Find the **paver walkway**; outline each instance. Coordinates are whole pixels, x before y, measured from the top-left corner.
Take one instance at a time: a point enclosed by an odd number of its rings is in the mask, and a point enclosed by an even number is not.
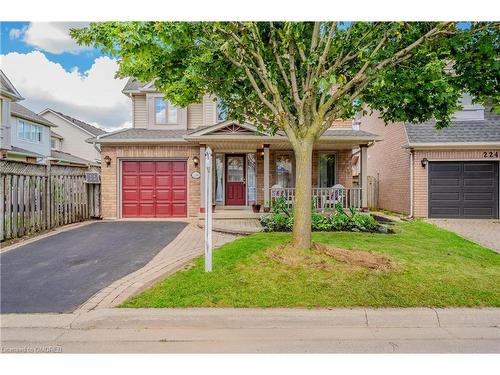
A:
[[[98,308],[112,307],[120,304],[133,295],[145,289],[160,279],[178,270],[184,266],[197,256],[203,254],[204,250],[204,230],[199,228],[193,224],[189,224],[177,237],[164,248],[148,263],[140,269],[116,281],[93,296],[80,307],[81,310],[90,310]],[[213,232],[213,248],[221,246],[225,243],[235,240],[238,236],[228,234]]]
[[[219,309],[105,309],[69,314],[10,314],[1,317],[2,335],[1,352],[26,352],[26,348],[40,348],[48,351],[105,353],[110,352],[199,352],[321,353],[485,353],[500,353],[500,309],[433,309],[427,308],[393,309]]]
[[[428,221],[444,229],[454,232],[460,236],[482,245],[500,253],[500,220],[463,219],[428,219]]]
[[[258,219],[248,218],[228,218],[224,219],[213,219],[213,231],[218,232],[241,235],[246,235],[263,231],[263,228]],[[204,220],[198,220],[198,228],[204,228]]]

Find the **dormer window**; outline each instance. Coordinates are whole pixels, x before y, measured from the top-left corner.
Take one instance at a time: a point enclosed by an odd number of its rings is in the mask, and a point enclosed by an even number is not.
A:
[[[158,97],[155,100],[155,124],[159,125],[172,124],[177,124],[178,121],[177,116],[177,107],[176,107],[167,101],[162,98]]]

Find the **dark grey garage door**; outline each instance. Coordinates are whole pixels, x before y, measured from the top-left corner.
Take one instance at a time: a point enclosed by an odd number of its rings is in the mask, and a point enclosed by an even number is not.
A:
[[[429,185],[429,217],[434,218],[498,218],[499,172],[497,161],[479,161],[475,162],[429,162],[429,173],[428,177]]]

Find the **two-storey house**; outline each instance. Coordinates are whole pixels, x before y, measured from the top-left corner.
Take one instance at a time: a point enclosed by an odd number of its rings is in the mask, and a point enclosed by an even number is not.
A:
[[[225,113],[215,97],[206,95],[201,102],[184,108],[179,108],[171,104],[154,88],[154,81],[146,84],[130,78],[123,91],[132,100],[133,127],[91,138],[88,142],[100,144],[102,161],[102,208],[104,218],[169,217],[196,217],[205,210],[203,190],[205,178],[205,150],[209,147],[213,154],[212,165],[213,175],[211,181],[216,212],[226,210],[248,212],[252,204],[268,205],[278,196],[285,196],[288,202],[293,202],[295,186],[295,161],[291,145],[284,134],[268,135],[259,133],[254,125],[247,123],[239,123],[225,118]],[[368,145],[379,139],[377,135],[364,131],[353,129],[351,121],[336,121],[322,136],[315,146],[312,169],[313,198],[320,209],[333,206],[337,201],[349,206],[366,207],[366,197],[363,191],[366,181],[366,173],[361,177],[361,188],[353,188],[351,172],[352,149],[361,147],[362,159],[366,161],[366,150]],[[366,171],[366,162],[361,171]]]

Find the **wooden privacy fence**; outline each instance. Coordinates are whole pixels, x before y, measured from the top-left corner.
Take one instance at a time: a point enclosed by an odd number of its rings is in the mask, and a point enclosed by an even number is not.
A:
[[[0,241],[23,236],[50,229],[67,224],[100,217],[100,184],[88,184],[85,180],[85,172],[100,172],[100,168],[96,167],[50,166],[32,164],[21,162],[0,160]]]
[[[378,181],[375,177],[371,176],[367,176],[368,181],[367,188],[367,203],[370,210],[377,210],[378,208]]]

